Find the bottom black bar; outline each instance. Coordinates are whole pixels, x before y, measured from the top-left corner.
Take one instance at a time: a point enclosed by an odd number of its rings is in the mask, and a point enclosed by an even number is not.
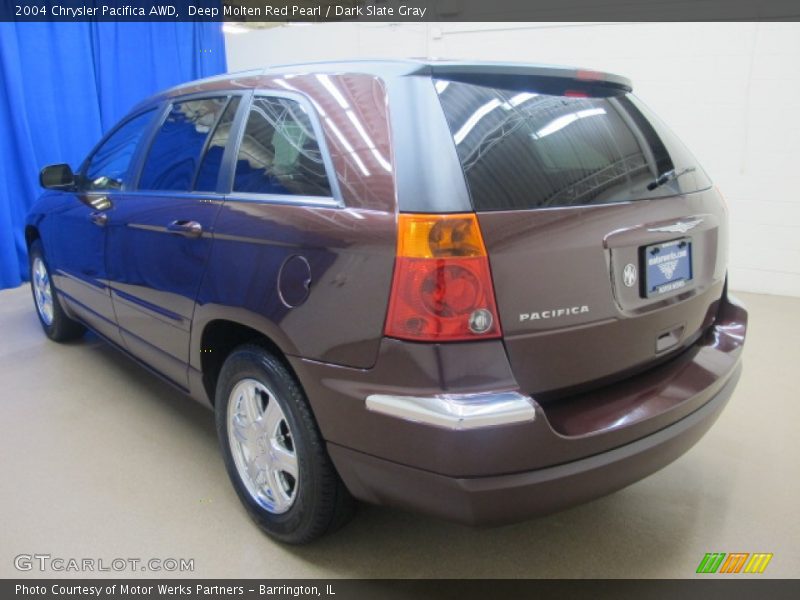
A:
[[[737,577],[713,579],[711,575],[706,579],[664,580],[493,580],[363,580],[341,579],[265,580],[253,579],[240,580],[114,579],[50,579],[4,580],[0,581],[0,598],[31,598],[52,600],[97,599],[154,600],[183,599],[188,600],[235,599],[239,600],[313,598],[325,598],[329,600],[345,600],[366,598],[380,600],[436,598],[466,600],[471,598],[512,599],[525,598],[571,600],[575,598],[610,599],[628,598],[665,600],[701,598],[705,600],[736,600],[740,598],[768,598],[775,600],[800,598],[800,580],[761,579]]]

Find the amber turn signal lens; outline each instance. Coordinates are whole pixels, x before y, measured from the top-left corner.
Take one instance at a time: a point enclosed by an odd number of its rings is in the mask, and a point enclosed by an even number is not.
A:
[[[400,214],[398,226],[398,256],[412,258],[440,258],[486,256],[486,252],[482,239],[476,214],[454,215]]]

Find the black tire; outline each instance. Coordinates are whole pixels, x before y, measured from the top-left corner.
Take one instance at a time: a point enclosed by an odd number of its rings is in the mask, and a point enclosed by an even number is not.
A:
[[[52,283],[52,278],[49,266],[45,257],[41,241],[36,239],[29,248],[29,270],[31,289],[38,318],[47,337],[58,342],[64,342],[77,339],[84,335],[86,327],[67,316],[60,302],[57,291]],[[37,259],[41,262],[46,272],[52,305],[52,319],[48,323],[37,303],[37,297],[34,265]]]
[[[262,347],[255,345],[245,345],[234,350],[225,361],[218,379],[215,398],[216,427],[227,472],[240,499],[250,515],[262,530],[275,539],[291,544],[305,544],[341,527],[350,519],[354,511],[355,503],[337,473],[329,457],[306,397],[300,385],[282,362]],[[271,394],[266,397],[266,403],[276,400],[285,418],[281,426],[288,425],[288,436],[296,459],[298,476],[295,483],[294,498],[289,508],[278,514],[268,509],[249,489],[237,467],[232,446],[238,443],[229,436],[229,406],[232,394],[237,387],[253,380],[266,387]]]

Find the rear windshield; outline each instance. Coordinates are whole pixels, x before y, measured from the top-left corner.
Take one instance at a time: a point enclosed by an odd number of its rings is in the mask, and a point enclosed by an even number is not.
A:
[[[478,211],[512,210],[602,204],[669,196],[709,188],[710,181],[692,156],[670,131],[630,94],[613,97],[574,97],[543,94],[532,90],[506,89],[459,82],[438,80],[436,86],[468,185],[474,209]]]

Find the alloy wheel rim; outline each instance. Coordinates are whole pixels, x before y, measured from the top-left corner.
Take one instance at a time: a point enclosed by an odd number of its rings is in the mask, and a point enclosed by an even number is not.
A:
[[[39,257],[34,258],[32,273],[34,294],[37,310],[43,322],[48,326],[52,324],[53,318],[53,301],[52,290],[48,273],[43,261]]]
[[[234,386],[229,397],[227,413],[227,428],[228,440],[238,474],[248,492],[254,501],[271,513],[280,514],[289,510],[295,501],[299,485],[299,472],[294,437],[285,414],[272,391],[258,380],[248,378],[240,381]]]

